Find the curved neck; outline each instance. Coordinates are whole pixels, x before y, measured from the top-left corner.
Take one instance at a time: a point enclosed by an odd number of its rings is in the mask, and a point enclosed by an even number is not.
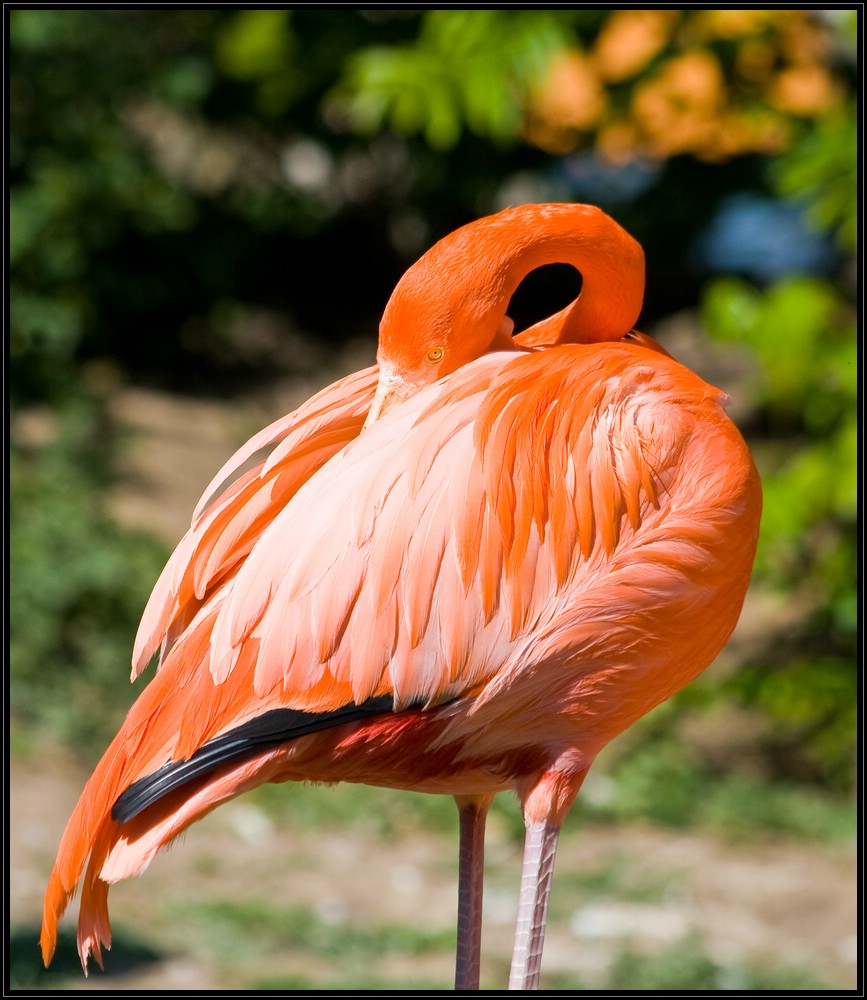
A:
[[[593,206],[566,205],[527,206],[509,212],[520,213],[520,224],[512,229],[512,248],[505,268],[504,309],[523,279],[534,269],[554,262],[573,265],[582,275],[582,289],[576,300],[564,309],[535,325],[515,338],[517,344],[524,347],[560,343],[585,343],[618,340],[635,325],[642,307],[644,288],[644,254],[639,244],[609,216]]]
[[[571,342],[586,343],[618,340],[634,326],[642,306],[644,286],[644,256],[640,245],[604,212],[593,206],[574,204],[531,204],[508,209],[465,226],[442,239],[405,273],[388,302],[380,327],[379,360],[396,371],[401,370],[414,385],[426,384],[493,349],[521,350],[535,345]],[[506,314],[513,293],[532,270],[549,263],[569,263],[582,273],[582,292],[569,307],[513,340]],[[431,348],[445,360],[436,368],[420,361]]]

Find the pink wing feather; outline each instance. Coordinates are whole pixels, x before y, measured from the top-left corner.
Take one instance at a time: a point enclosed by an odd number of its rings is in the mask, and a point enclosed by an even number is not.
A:
[[[358,435],[375,390],[378,371],[375,366],[346,377],[321,390],[299,408],[263,429],[232,456],[209,484],[195,510],[190,528],[178,545],[157,582],[143,614],[134,645],[132,676],[134,680],[161,646],[161,660],[180,633],[188,625],[212,588],[233,572],[252,549],[264,529],[292,497],[299,487],[339,450]],[[246,462],[265,448],[274,449],[252,469],[234,478]]]
[[[122,828],[110,817],[113,802],[128,785],[275,707],[325,712],[388,693],[398,709],[464,699],[461,710],[448,715],[437,743],[496,761],[533,739],[581,747],[588,763],[603,744],[703,668],[721,646],[738,616],[727,612],[699,636],[692,608],[705,597],[739,610],[750,572],[745,553],[755,545],[758,483],[746,449],[720,406],[720,393],[668,358],[637,346],[613,344],[605,348],[570,345],[537,354],[500,353],[484,356],[414,396],[358,434],[375,383],[373,370],[343,381],[241,449],[243,459],[266,441],[280,441],[271,457],[203,509],[162,577],[142,627],[141,656],[169,635],[160,668],[95,771],[69,823],[46,898],[43,951],[52,951],[56,925],[90,855],[79,936],[83,959],[109,941],[104,881],[142,869],[156,850],[211,807],[249,786],[279,777],[292,747],[216,772],[189,797],[177,793]],[[303,737],[292,745],[302,755],[315,737]],[[350,389],[330,410],[321,402]],[[744,515],[746,528],[740,535],[730,527]],[[329,779],[340,780],[339,764],[333,764]],[[616,696],[596,697],[613,684]]]

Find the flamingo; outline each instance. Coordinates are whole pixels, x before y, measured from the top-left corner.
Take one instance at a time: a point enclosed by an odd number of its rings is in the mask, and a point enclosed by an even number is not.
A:
[[[755,554],[761,503],[760,483],[747,446],[724,410],[727,398],[634,329],[644,295],[641,247],[609,217],[592,206],[565,204],[514,207],[467,225],[438,242],[403,276],[383,312],[376,366],[341,379],[251,439],[214,478],[150,596],[134,646],[133,677],[158,653],[158,667],[93,773],[68,823],[46,891],[41,946],[46,965],[55,951],[58,921],[81,882],[78,947],[84,971],[111,943],[108,885],[143,872],[156,853],[198,818],[240,793],[270,781],[354,782],[454,796],[460,815],[458,930],[455,990],[479,989],[485,816],[496,793],[512,790],[520,801],[527,830],[509,990],[538,989],[548,900],[560,828],[596,756],[612,739],[696,677],[724,646],[740,614]],[[511,295],[528,271],[552,261],[573,264],[583,275],[582,293],[572,305],[514,338],[507,310]],[[264,448],[271,452],[243,475],[233,471]]]

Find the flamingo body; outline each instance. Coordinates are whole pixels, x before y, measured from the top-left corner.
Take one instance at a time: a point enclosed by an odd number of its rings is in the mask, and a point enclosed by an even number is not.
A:
[[[557,832],[596,754],[615,736],[690,681],[713,660],[734,628],[749,580],[758,527],[761,489],[748,450],[724,410],[725,397],[639,335],[626,340],[632,306],[597,340],[592,317],[582,329],[572,307],[512,342],[504,313],[520,268],[492,248],[466,321],[450,312],[452,327],[424,324],[413,353],[385,322],[378,367],[340,381],[252,440],[214,481],[267,445],[271,454],[212,499],[210,488],[152,595],[136,642],[135,672],[161,648],[159,667],[92,776],[67,827],[46,895],[42,942],[46,962],[55,948],[57,922],[80,879],[79,951],[84,965],[110,944],[107,885],[143,871],[158,850],[215,806],[266,781],[347,781],[455,795],[460,803],[470,868],[478,858],[485,810],[496,791],[516,791],[528,825],[528,853],[553,854]],[[526,967],[513,989],[536,984],[542,940],[518,927]],[[521,219],[545,230],[538,205],[493,217],[496,243]],[[456,362],[449,333],[463,324],[483,341]],[[391,302],[391,320],[400,327],[418,286],[411,278]],[[456,266],[446,242],[421,268],[447,273]],[[542,231],[521,258],[528,269],[550,254]],[[480,882],[463,908],[468,926],[479,920]],[[577,206],[559,206],[546,218],[575,227]],[[474,296],[470,280],[462,273],[459,306]]]

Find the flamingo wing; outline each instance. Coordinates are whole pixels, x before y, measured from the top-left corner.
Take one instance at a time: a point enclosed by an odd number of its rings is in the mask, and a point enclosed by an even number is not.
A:
[[[90,855],[80,918],[79,947],[84,962],[108,943],[107,883],[140,871],[159,848],[201,815],[248,787],[289,776],[338,781],[351,773],[315,765],[324,730],[361,734],[361,753],[375,754],[377,725],[395,735],[406,720],[445,719],[421,752],[451,744],[453,764],[470,740],[477,759],[501,760],[535,742],[553,752],[585,741],[583,769],[606,741],[706,666],[735,624],[728,613],[713,636],[695,638],[694,605],[724,592],[736,618],[749,575],[730,570],[755,540],[755,474],[745,447],[721,407],[722,394],[667,357],[632,345],[609,344],[604,351],[575,344],[536,354],[496,353],[481,358],[420,392],[361,434],[292,480],[291,494],[250,519],[238,508],[249,479],[207,507],[197,523],[242,539],[240,557],[220,556],[204,587],[167,585],[154,633],[173,621],[183,600],[198,602],[92,777],[67,829],[46,896],[43,954],[53,951],[56,924]],[[362,378],[344,419],[355,429],[373,387]],[[649,647],[647,620],[663,615],[672,631]],[[226,507],[243,528],[217,528],[208,518]],[[748,522],[742,541],[731,543],[727,529],[741,517]],[[285,460],[276,453],[256,474],[261,482]],[[501,774],[490,787],[507,787],[515,775]],[[663,683],[649,683],[664,666],[672,675]],[[172,581],[196,574],[184,565]],[[289,462],[291,429],[281,447]]]
[[[263,531],[304,482],[360,432],[376,386],[377,370],[374,366],[341,379],[317,393],[297,409],[257,433],[229,459],[207,487],[193,514],[191,526],[169,559],[148,600],[134,645],[132,679],[137,677],[159,648],[162,659],[214,589],[237,570]],[[240,471],[247,462],[268,448],[270,453],[246,471]]]

